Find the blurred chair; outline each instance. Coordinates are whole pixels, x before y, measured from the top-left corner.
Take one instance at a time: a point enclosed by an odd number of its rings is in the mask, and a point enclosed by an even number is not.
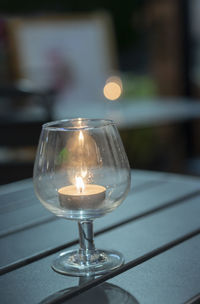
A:
[[[104,84],[107,78],[116,67],[116,55],[114,49],[112,27],[109,16],[105,13],[91,13],[89,14],[64,16],[60,15],[43,17],[39,16],[10,18],[5,20],[9,54],[9,62],[11,78],[9,84],[0,88],[0,172],[0,183],[5,183],[32,176],[33,160],[42,124],[47,121],[74,116],[73,109],[77,110],[84,108],[83,103],[90,100],[94,103],[102,102]],[[69,103],[74,107],[70,110],[66,108]],[[77,107],[76,101],[81,101],[81,105]],[[76,116],[81,116],[81,111],[78,111]]]
[[[53,94],[52,92],[36,92],[27,88],[21,89],[14,85],[0,86],[0,105],[1,109],[0,118],[0,173],[0,184],[4,184],[32,176],[33,166],[33,162],[41,128],[41,125],[47,121],[51,120],[51,111],[45,107],[49,103],[45,101],[51,99]],[[33,106],[27,106],[32,98],[34,98]],[[40,107],[36,111],[36,106]],[[26,100],[26,102],[22,102],[22,100]]]
[[[7,20],[7,27],[10,49],[10,58],[12,66],[13,78],[18,81],[27,81],[38,90],[52,90],[57,93],[52,114],[56,119],[74,116],[81,116],[81,109],[85,103],[90,103],[90,105],[102,104],[104,99],[103,88],[108,77],[111,76],[116,67],[116,54],[114,44],[114,35],[112,29],[112,23],[108,13],[95,13],[82,14],[80,15],[75,14],[67,15],[45,16],[22,18],[11,18]]]

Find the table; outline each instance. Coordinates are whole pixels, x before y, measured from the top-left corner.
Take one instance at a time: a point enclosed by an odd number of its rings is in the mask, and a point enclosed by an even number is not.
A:
[[[0,187],[0,259],[1,263],[0,274],[0,303],[27,303],[110,303],[146,303],[150,304],[163,303],[199,303],[200,297],[200,179],[198,178],[159,172],[142,171],[134,170],[132,174],[132,181],[130,193],[122,205],[113,212],[94,221],[96,247],[118,250],[124,254],[125,264],[118,269],[100,277],[83,279],[61,275],[53,271],[50,266],[53,259],[61,250],[77,246],[78,231],[76,222],[57,218],[45,209],[35,197],[31,180],[22,181]]]

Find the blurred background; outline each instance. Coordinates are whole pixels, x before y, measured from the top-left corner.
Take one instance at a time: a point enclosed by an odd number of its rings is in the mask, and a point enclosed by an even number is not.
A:
[[[107,118],[113,119],[118,125],[128,156],[132,168],[150,170],[174,172],[183,174],[200,175],[200,145],[199,141],[200,121],[200,0],[136,0],[119,2],[111,0],[103,1],[92,0],[74,1],[37,0],[29,2],[22,0],[15,2],[8,0],[2,0],[0,6],[0,174],[0,185],[32,176],[34,158],[42,124],[48,121],[74,117]]]

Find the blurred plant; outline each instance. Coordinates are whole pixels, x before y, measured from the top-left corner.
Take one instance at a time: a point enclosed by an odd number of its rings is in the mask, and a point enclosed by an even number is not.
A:
[[[146,97],[153,97],[158,95],[158,89],[156,83],[153,79],[153,78],[147,75],[140,75],[142,76],[131,74],[133,73],[127,73],[123,75],[122,74],[123,88],[123,98],[128,99],[128,98],[141,97],[141,98]]]
[[[68,159],[69,152],[68,151],[66,147],[64,148],[63,148],[59,154],[57,159],[56,164],[60,166],[62,164],[63,164],[67,163]]]

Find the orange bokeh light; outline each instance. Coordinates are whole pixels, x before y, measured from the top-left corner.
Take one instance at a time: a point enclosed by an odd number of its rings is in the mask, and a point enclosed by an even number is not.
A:
[[[110,100],[115,100],[119,98],[121,96],[122,92],[122,83],[120,78],[115,76],[108,78],[104,87],[103,92],[105,97]]]

